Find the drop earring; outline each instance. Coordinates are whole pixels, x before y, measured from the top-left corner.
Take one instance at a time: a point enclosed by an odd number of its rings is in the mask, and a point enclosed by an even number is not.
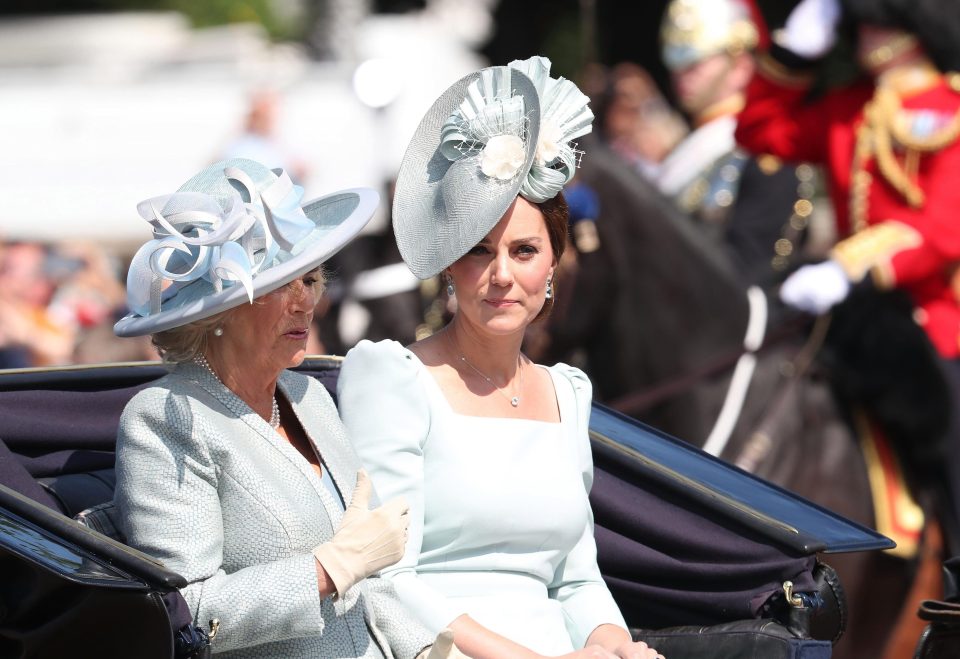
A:
[[[213,331],[214,336],[219,337],[223,336],[224,332],[223,328],[219,326],[218,325]]]
[[[447,281],[446,292],[448,297],[455,297],[455,287],[452,278],[448,278]]]
[[[546,281],[545,299],[552,299],[553,295],[552,278],[548,277]]]

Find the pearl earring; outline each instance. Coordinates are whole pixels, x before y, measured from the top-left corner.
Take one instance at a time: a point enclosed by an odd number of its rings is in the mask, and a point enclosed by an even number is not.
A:
[[[552,299],[553,295],[552,278],[548,277],[546,281],[545,299]]]
[[[219,337],[221,337],[224,333],[224,331],[222,327],[218,326],[213,331],[214,336]]]

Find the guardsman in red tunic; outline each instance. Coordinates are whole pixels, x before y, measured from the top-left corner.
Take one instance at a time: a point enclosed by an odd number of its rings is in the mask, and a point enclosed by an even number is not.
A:
[[[802,0],[792,11],[783,29],[774,32],[773,41],[748,88],[746,106],[739,119],[736,137],[749,150],[820,163],[826,168],[838,224],[838,241],[826,262],[802,267],[785,280],[779,295],[787,304],[812,313],[822,313],[847,296],[852,286],[867,280],[880,289],[899,288],[909,292],[915,307],[914,317],[941,356],[952,384],[954,417],[960,400],[960,72],[960,12],[954,0]],[[856,28],[856,57],[869,78],[809,101],[815,63],[832,47],[841,18]],[[960,426],[954,418],[949,451],[954,510],[960,510]]]

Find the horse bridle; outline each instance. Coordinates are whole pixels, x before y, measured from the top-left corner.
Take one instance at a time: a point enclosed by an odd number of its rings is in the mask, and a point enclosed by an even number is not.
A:
[[[642,413],[658,404],[685,393],[701,381],[734,369],[721,411],[703,447],[705,451],[719,456],[727,443],[742,409],[759,354],[795,334],[798,327],[808,324],[809,316],[799,314],[782,322],[772,332],[766,332],[768,312],[766,296],[760,288],[752,285],[747,292],[749,315],[742,347],[711,360],[695,370],[660,382],[650,387],[618,397],[606,404],[613,409],[631,415]],[[791,362],[791,375],[796,376],[805,372],[822,345],[829,325],[830,315],[826,314],[818,318],[808,339]]]

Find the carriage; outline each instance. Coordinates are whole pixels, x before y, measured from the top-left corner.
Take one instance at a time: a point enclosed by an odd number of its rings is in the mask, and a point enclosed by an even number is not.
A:
[[[677,439],[595,403],[590,428],[596,475],[592,494],[600,568],[636,637],[649,640],[670,657],[830,657],[832,644],[842,634],[846,613],[842,589],[834,573],[815,558],[822,554],[884,550],[894,546],[888,538],[709,455]],[[186,584],[183,577],[110,536],[112,530],[91,520],[109,520],[109,515],[89,515],[86,526],[72,518],[90,509],[109,510],[113,486],[113,450],[120,413],[131,396],[167,371],[158,362],[0,371],[0,657],[185,657],[194,630],[176,600],[176,589]],[[341,359],[313,356],[297,368],[334,392]]]

